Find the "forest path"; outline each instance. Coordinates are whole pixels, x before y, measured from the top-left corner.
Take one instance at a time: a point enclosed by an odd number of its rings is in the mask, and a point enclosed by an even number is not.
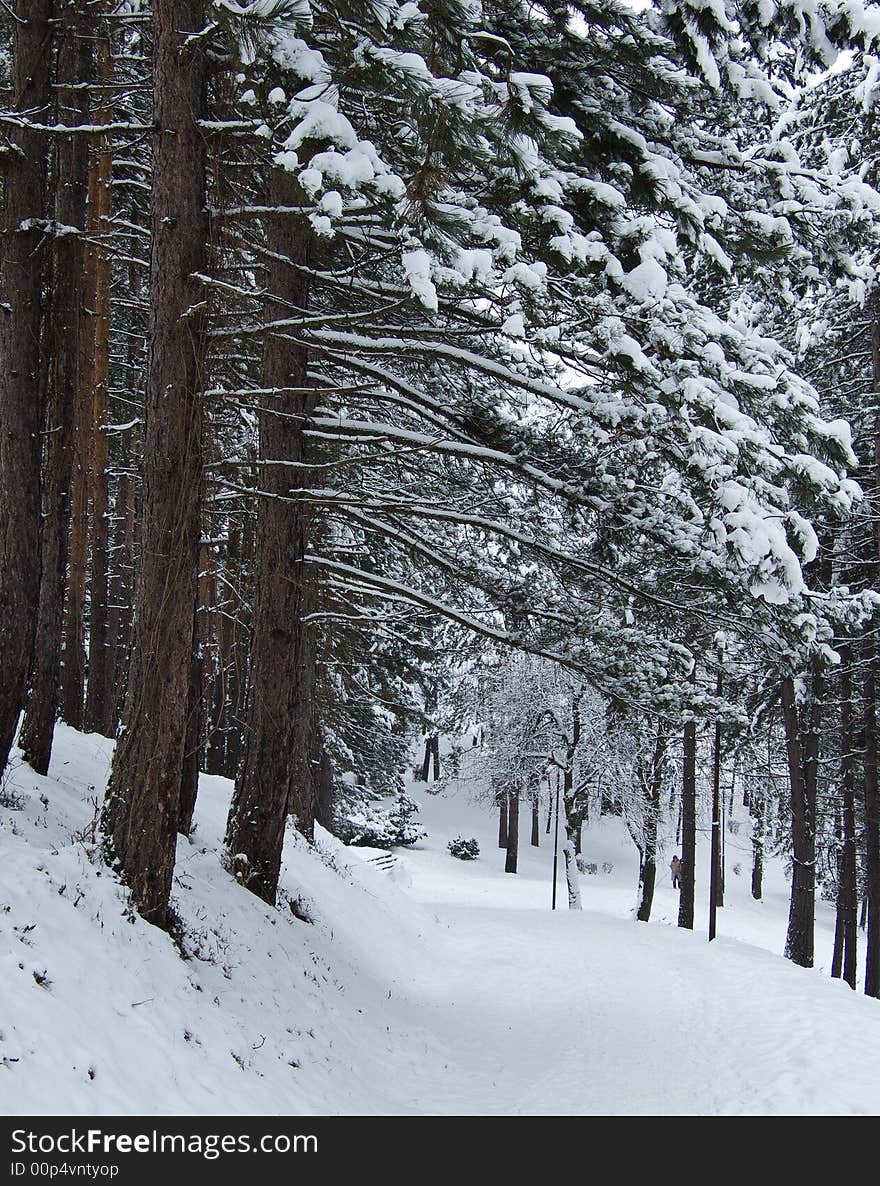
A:
[[[880,1104],[880,1086],[872,1069],[880,1055],[880,1031],[875,1004],[816,974],[793,966],[764,951],[724,939],[710,945],[698,934],[628,922],[597,914],[442,906],[435,911],[449,938],[428,976],[413,969],[406,1000],[422,1028],[436,1033],[443,1060],[434,1067],[421,1065],[412,1110],[431,1113],[610,1114],[876,1112]]]

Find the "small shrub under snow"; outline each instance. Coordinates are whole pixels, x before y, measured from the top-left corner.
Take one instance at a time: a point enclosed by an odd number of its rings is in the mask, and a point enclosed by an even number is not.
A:
[[[461,835],[452,840],[448,843],[447,847],[452,856],[462,860],[475,860],[479,855],[479,846],[478,842],[475,838],[465,839]]]

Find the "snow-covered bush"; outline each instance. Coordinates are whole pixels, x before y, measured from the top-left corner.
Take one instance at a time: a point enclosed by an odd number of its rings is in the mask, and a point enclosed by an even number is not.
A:
[[[479,855],[479,846],[478,841],[474,838],[466,839],[459,835],[447,845],[449,851],[452,856],[462,860],[475,860]]]
[[[334,834],[347,845],[383,848],[411,845],[426,835],[425,831],[412,821],[419,809],[418,804],[401,791],[391,808],[387,809],[367,802],[338,804],[334,822]]]

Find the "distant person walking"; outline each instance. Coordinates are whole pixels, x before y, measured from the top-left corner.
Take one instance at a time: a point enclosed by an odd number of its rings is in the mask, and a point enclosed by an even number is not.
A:
[[[673,888],[680,888],[680,884],[682,869],[682,862],[676,853],[673,857],[670,864],[672,883]]]

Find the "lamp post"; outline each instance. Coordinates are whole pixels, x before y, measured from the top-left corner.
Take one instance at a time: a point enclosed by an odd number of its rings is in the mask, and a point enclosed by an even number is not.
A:
[[[552,910],[556,910],[557,883],[558,843],[559,821],[560,791],[560,773],[557,768],[556,775],[555,808],[555,819],[554,842],[552,894]]]

